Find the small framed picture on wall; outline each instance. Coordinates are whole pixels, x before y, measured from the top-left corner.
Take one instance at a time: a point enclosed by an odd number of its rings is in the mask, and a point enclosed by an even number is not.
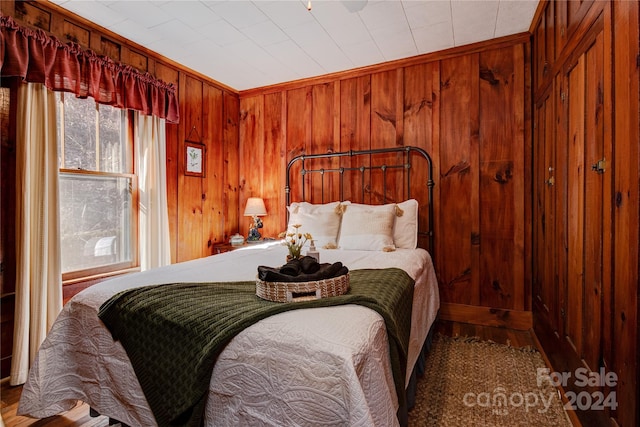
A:
[[[204,177],[205,175],[205,146],[199,143],[187,141],[185,141],[185,175],[189,176]]]

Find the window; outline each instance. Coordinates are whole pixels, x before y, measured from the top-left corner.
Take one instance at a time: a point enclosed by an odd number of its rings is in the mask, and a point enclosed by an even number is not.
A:
[[[59,147],[60,189],[61,257],[63,280],[70,280],[137,266],[137,180],[134,174],[130,124],[126,111],[97,103],[92,98],[80,99],[73,95],[60,93],[57,112]]]

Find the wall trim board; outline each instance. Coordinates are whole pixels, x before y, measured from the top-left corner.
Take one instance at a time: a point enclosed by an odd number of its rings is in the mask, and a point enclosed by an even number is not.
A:
[[[547,354],[542,343],[536,334],[537,323],[540,319],[537,319],[538,314],[534,314],[534,327],[531,333],[532,338],[535,343],[535,345],[546,365],[550,370],[550,372],[560,372],[556,368]],[[573,426],[578,426],[582,427],[582,425],[576,411],[567,410],[566,413]],[[568,390],[561,385],[556,387],[560,394],[561,400],[563,404],[571,403],[566,394]]]
[[[591,389],[582,387],[578,387],[573,384],[575,373],[578,368],[585,368],[583,361],[575,353],[570,343],[554,332],[547,319],[542,315],[536,311],[533,318],[534,322],[533,331],[533,335],[539,344],[538,348],[543,349],[542,353],[545,361],[551,372],[568,373],[572,375],[567,379],[567,384],[560,388],[563,402],[567,403],[566,393],[571,392],[575,397],[586,391],[591,393]],[[611,425],[619,425],[607,416],[607,411],[597,410],[581,410],[577,408],[574,410],[566,410],[575,425],[579,425],[583,427],[597,427]],[[607,395],[610,389],[607,387],[597,390]],[[575,400],[569,403],[575,404]]]
[[[442,302],[440,308],[439,315],[440,319],[445,320],[488,326],[511,328],[517,330],[529,330],[533,328],[533,317],[531,311],[524,311],[496,308],[476,306],[452,303]]]

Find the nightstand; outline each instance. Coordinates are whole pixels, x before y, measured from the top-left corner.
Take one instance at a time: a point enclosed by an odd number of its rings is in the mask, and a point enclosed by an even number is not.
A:
[[[247,242],[241,245],[236,246],[232,245],[229,243],[221,243],[219,244],[214,244],[213,247],[213,254],[220,254],[226,252],[233,251],[233,250],[247,246]]]
[[[261,243],[268,242],[272,242],[277,239],[269,237],[265,237],[257,241],[252,242],[246,241],[241,245],[235,246],[230,244],[229,242],[225,243],[213,244],[213,254],[218,254],[235,250],[239,248],[250,246]]]

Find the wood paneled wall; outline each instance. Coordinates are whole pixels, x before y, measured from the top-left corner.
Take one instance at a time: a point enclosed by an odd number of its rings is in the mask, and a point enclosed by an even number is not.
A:
[[[173,217],[177,219],[171,235],[175,236],[176,248],[175,262],[179,262],[211,255],[213,244],[228,241],[229,237],[238,230],[237,184],[238,180],[237,169],[239,100],[237,96],[187,73],[181,73],[180,78],[180,96],[181,116],[176,144],[167,143],[175,152],[178,167],[174,176],[167,179],[176,182],[176,189],[168,193],[176,198]],[[205,164],[204,177],[185,175],[185,150],[184,141],[198,142],[205,146]]]
[[[443,315],[491,324],[531,326],[528,254],[531,189],[527,185],[531,152],[529,113],[530,59],[528,37],[521,35],[386,65],[375,69],[357,70],[319,79],[297,82],[240,93],[240,207],[249,196],[263,196],[269,215],[263,218],[265,235],[275,235],[284,229],[286,216],[284,184],[287,162],[295,156],[306,153],[357,150],[410,145],[424,148],[434,159],[435,264],[445,305]],[[411,191],[426,203],[424,180]],[[371,192],[366,195],[364,203],[381,203],[382,195]],[[329,184],[329,199],[339,199],[338,192]],[[345,199],[360,201],[357,194],[348,190]]]

